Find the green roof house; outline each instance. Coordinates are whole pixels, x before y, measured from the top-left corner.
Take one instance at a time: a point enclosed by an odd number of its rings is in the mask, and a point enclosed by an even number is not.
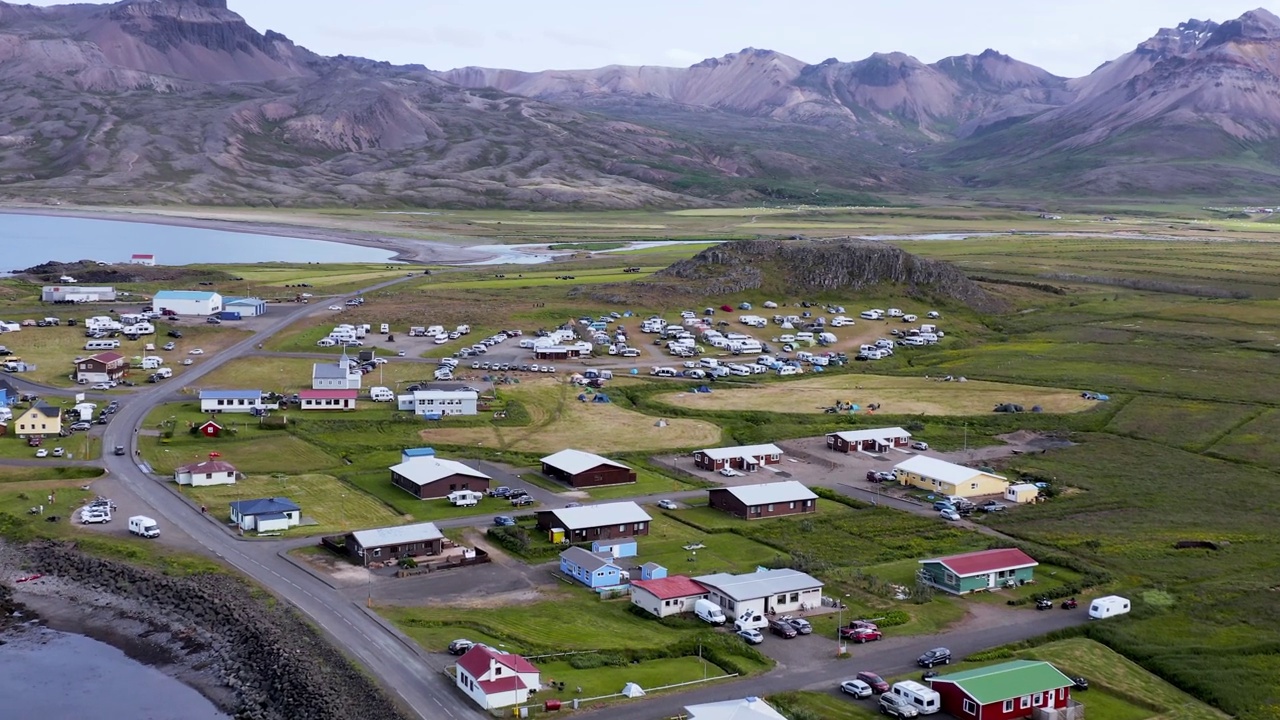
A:
[[[942,710],[960,720],[1013,720],[1030,717],[1038,710],[1057,711],[1064,717],[1069,717],[1068,708],[1080,705],[1069,697],[1074,682],[1047,661],[1016,660],[991,666],[934,677],[928,680],[932,689],[940,694]]]

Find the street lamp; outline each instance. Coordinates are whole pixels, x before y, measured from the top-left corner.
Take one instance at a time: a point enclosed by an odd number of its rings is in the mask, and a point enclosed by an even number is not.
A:
[[[839,604],[838,610],[837,641],[837,656],[842,655],[847,652],[847,647],[844,641],[844,636],[842,635],[843,625],[843,610],[846,604],[842,600],[836,599]],[[850,597],[849,593],[844,595],[845,598]]]

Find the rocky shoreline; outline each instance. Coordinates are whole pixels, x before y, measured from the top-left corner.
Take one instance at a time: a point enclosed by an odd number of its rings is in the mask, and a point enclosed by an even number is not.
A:
[[[20,546],[0,544],[0,579],[39,573],[40,579],[7,587],[0,583],[0,624],[29,621],[34,614],[51,628],[83,634],[116,647],[135,659],[154,666],[195,689],[238,720],[401,720],[407,716],[363,673],[290,608],[270,600],[259,591],[230,575],[208,574],[177,577],[80,553],[72,543],[40,541]]]

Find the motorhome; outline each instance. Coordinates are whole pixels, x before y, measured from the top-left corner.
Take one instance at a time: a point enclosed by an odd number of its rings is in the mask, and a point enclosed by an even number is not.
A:
[[[755,353],[759,353],[763,351],[763,347],[759,341],[751,339],[749,340],[741,340],[731,342],[729,348],[732,353],[736,355]]]
[[[470,333],[472,328],[467,324],[458,325],[454,330],[461,335],[465,335]]]
[[[370,388],[369,393],[370,399],[375,402],[387,402],[395,400],[395,394],[390,388],[380,386]]]
[[[425,327],[421,326],[412,326],[409,328],[408,335],[411,337],[416,337],[425,336],[426,332]]]
[[[927,333],[936,333],[937,327],[935,324],[926,323],[921,325],[919,329],[922,334]]]
[[[426,327],[425,334],[430,337],[433,337],[440,334],[445,332],[443,326],[439,325],[434,325]]]
[[[128,521],[128,529],[130,533],[148,538],[154,538],[159,537],[160,533],[157,522],[152,518],[145,516],[131,516]]]

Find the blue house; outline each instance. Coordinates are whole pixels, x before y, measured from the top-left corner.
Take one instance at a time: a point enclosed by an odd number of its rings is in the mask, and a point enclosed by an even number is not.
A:
[[[668,577],[668,573],[666,568],[654,562],[648,562],[641,566],[640,570],[641,576],[641,580],[654,580],[663,579]]]
[[[14,405],[18,399],[18,393],[15,387],[6,380],[0,379],[0,407],[6,407]]]
[[[435,452],[434,448],[428,447],[421,447],[419,448],[408,448],[402,450],[401,462],[407,462],[416,458],[431,457],[435,457]]]
[[[560,556],[560,569],[562,573],[593,589],[614,587],[621,584],[621,569],[613,563],[613,557],[608,553],[595,553],[576,546],[563,551]]]
[[[301,523],[301,511],[298,505],[287,498],[276,497],[236,501],[229,503],[231,521],[239,526],[241,530],[263,532],[286,530]]]
[[[618,538],[607,540],[597,540],[592,543],[591,551],[594,553],[601,553],[609,555],[615,558],[635,557],[638,553],[638,546],[637,541],[633,538]]]

